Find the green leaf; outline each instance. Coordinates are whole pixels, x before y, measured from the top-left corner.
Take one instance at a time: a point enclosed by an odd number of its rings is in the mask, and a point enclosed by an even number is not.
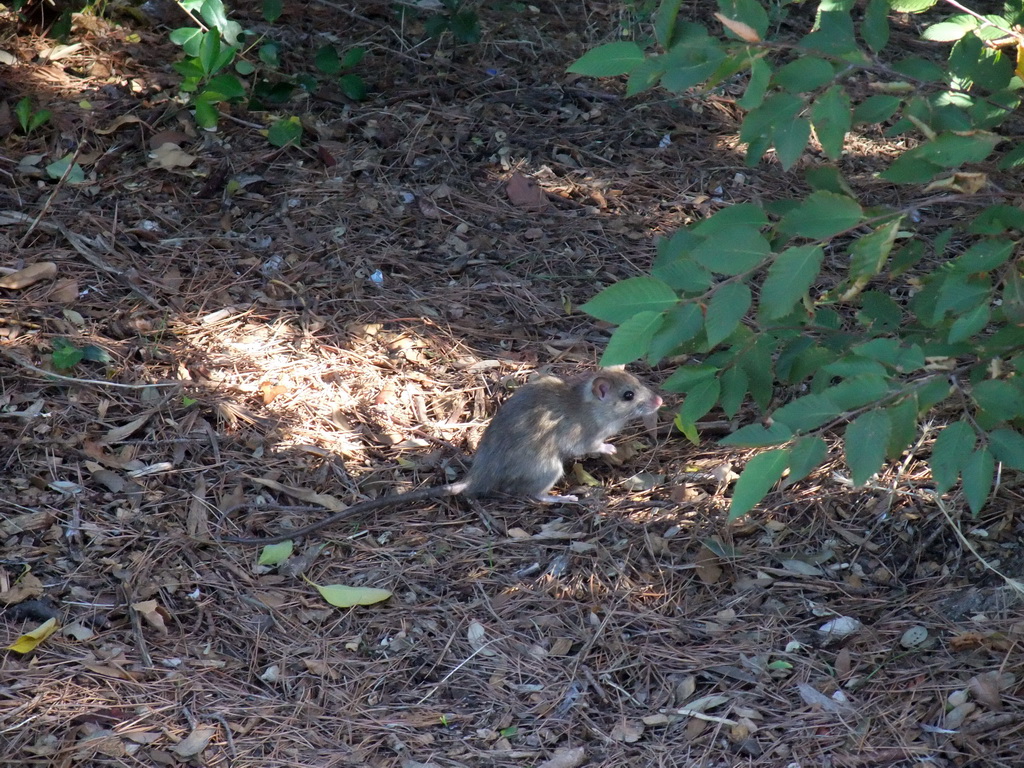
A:
[[[291,146],[299,146],[302,134],[302,126],[298,116],[291,116],[289,117],[280,119],[271,125],[268,131],[268,140],[272,145],[278,147]]]
[[[654,278],[641,276],[626,279],[607,287],[590,300],[581,306],[580,310],[603,321],[615,324],[621,324],[634,315],[644,311],[661,312],[673,307],[678,303],[679,299],[674,290],[663,282]]]
[[[450,21],[450,28],[453,35],[456,40],[462,43],[473,44],[480,42],[481,36],[481,29],[478,15],[473,9],[464,9],[452,15]]]
[[[237,101],[243,99],[246,95],[244,87],[236,76],[232,74],[224,74],[212,78],[203,89],[202,98],[211,103],[222,101]]]
[[[291,556],[294,546],[291,540],[265,546],[262,550],[258,560],[258,565],[273,566],[279,564]]]
[[[366,48],[359,46],[354,46],[347,50],[340,62],[342,69],[351,69],[359,65],[364,59],[366,52]]]
[[[200,45],[203,39],[203,33],[200,29],[191,27],[174,29],[168,36],[171,42],[182,47],[187,56],[194,57],[198,56]]]
[[[631,70],[627,79],[626,96],[635,96],[656,86],[665,73],[665,63],[662,56],[651,55]]]
[[[828,192],[814,192],[782,219],[779,225],[780,230],[792,236],[804,237],[810,239],[825,239],[854,227],[861,221],[863,214],[859,204],[848,197]]]
[[[740,203],[722,209],[695,225],[689,230],[692,235],[705,239],[725,234],[739,227],[749,229],[760,230],[768,225],[769,220],[763,207],[752,203]],[[699,240],[689,247],[695,247]]]
[[[680,93],[702,82],[712,75],[725,58],[725,54],[717,40],[703,39],[682,39],[662,57],[665,68],[665,74],[662,78],[661,85],[671,92]]]
[[[841,86],[835,85],[817,99],[811,111],[811,120],[820,143],[827,157],[833,160],[840,159],[845,138],[851,127],[852,120],[850,98]]]
[[[910,150],[899,156],[886,170],[879,174],[879,178],[895,183],[920,184],[927,182],[942,170],[941,166],[923,159],[919,156],[914,154],[914,150]]]
[[[984,329],[989,323],[991,316],[990,308],[987,302],[978,305],[957,318],[949,329],[948,340],[951,344],[969,340]]]
[[[770,266],[762,287],[760,299],[760,309],[766,320],[774,320],[788,315],[807,292],[819,273],[824,255],[822,248],[816,245],[806,245],[787,249],[777,256]]]
[[[992,235],[1001,234],[1008,230],[1014,229],[1024,231],[1024,209],[1017,206],[1001,204],[996,204],[984,209],[969,226],[968,231],[973,234]],[[994,241],[1001,244],[1006,241]]]
[[[989,445],[995,458],[1010,468],[1020,471],[1024,471],[1024,437],[1019,432],[1008,429],[996,429],[989,433]]]
[[[747,464],[736,483],[727,521],[732,522],[743,516],[762,500],[782,476],[789,463],[790,451],[786,449],[773,449],[753,457]]]
[[[744,93],[737,103],[741,108],[748,111],[757,108],[763,103],[771,77],[772,71],[770,66],[761,58],[753,58],[751,62],[749,79]]]
[[[1020,391],[1008,381],[999,379],[988,379],[975,384],[970,395],[980,408],[999,417],[1002,421],[1010,421],[1024,414],[1024,401],[1021,397]]]
[[[686,393],[698,384],[706,380],[717,376],[719,368],[712,365],[698,364],[680,367],[667,379],[662,383],[661,388],[669,392]]]
[[[200,44],[198,60],[203,69],[204,73],[208,76],[213,74],[216,70],[221,48],[220,36],[218,32],[214,31],[209,31],[204,33]]]
[[[46,165],[45,170],[49,178],[56,180],[65,179],[65,183],[70,185],[81,184],[85,182],[86,178],[83,170],[79,164],[71,164],[72,154],[68,154],[63,157]]]
[[[703,381],[690,390],[685,399],[679,413],[680,418],[684,424],[694,425],[698,419],[707,414],[717,404],[721,388],[720,381],[716,378],[711,378]]]
[[[761,447],[785,443],[792,439],[793,435],[791,430],[784,424],[775,423],[768,427],[758,424],[753,424],[742,427],[735,432],[719,440],[719,446]]]
[[[691,258],[715,273],[732,276],[752,270],[761,264],[771,253],[771,248],[766,238],[755,228],[748,226],[737,226],[713,238],[709,238],[695,247],[691,253]]]
[[[919,13],[927,10],[933,7],[939,0],[889,0],[889,5],[893,11],[901,13]]]
[[[1000,170],[1010,170],[1024,165],[1024,143],[1020,143],[1001,158],[998,166]]]
[[[909,152],[930,163],[946,168],[953,168],[968,163],[977,163],[986,159],[998,142],[1002,140],[998,135],[981,131],[968,135],[945,133]]]
[[[813,91],[832,81],[835,76],[835,71],[832,65],[826,60],[812,56],[806,56],[795,60],[778,69],[772,79],[774,84],[792,93],[799,93]]]
[[[774,375],[773,356],[775,349],[775,344],[774,340],[763,335],[753,347],[744,353],[739,359],[740,364],[748,375],[750,392],[754,400],[762,410],[767,408],[773,394],[773,379]]]
[[[680,230],[668,240],[662,239],[658,244],[658,252],[651,269],[651,276],[665,283],[675,290],[691,294],[702,294],[710,288],[713,281],[713,275],[693,260],[689,250],[701,242],[699,238],[693,236],[689,231]]]
[[[367,87],[363,78],[355,74],[349,73],[341,76],[338,81],[339,87],[346,97],[355,101],[361,101],[366,97],[367,91]]]
[[[795,433],[810,431],[835,418],[842,412],[841,408],[826,396],[819,394],[809,394],[794,400],[772,413],[772,420],[777,424],[784,424]]]
[[[773,140],[779,160],[784,170],[790,170],[800,158],[810,138],[811,126],[809,119],[798,117],[792,120],[779,123],[775,128],[773,135]]]
[[[315,53],[314,62],[317,68],[322,72],[328,75],[333,75],[338,74],[341,70],[341,63],[339,55],[336,49],[333,45],[327,44],[319,48]]]
[[[917,436],[917,429],[918,409],[916,397],[912,394],[888,408],[892,426],[890,438],[886,447],[886,457],[891,460],[896,460]]]
[[[964,493],[973,514],[977,515],[983,507],[991,492],[993,484],[995,469],[995,460],[990,450],[986,447],[982,446],[971,454],[962,469],[962,485]]]
[[[884,94],[876,94],[870,96],[854,108],[852,118],[854,124],[875,124],[884,122],[892,117],[903,101],[895,96]]]
[[[749,287],[743,283],[730,283],[724,285],[715,292],[708,306],[705,323],[705,327],[708,345],[713,347],[730,336],[747,313],[751,305],[752,297]]]
[[[854,485],[860,486],[867,482],[882,466],[885,459],[886,447],[890,439],[892,427],[890,415],[886,410],[877,409],[865,413],[860,416],[847,427],[844,437],[847,464],[850,468]]]
[[[923,40],[942,42],[951,42],[959,40],[965,35],[977,28],[979,22],[972,16],[965,14],[958,14],[944,21],[926,27],[921,36]]]
[[[389,590],[361,587],[351,587],[338,584],[321,586],[313,584],[327,602],[337,607],[347,608],[359,605],[371,605],[388,599],[393,595]]]
[[[832,165],[813,166],[806,169],[804,175],[806,181],[811,187],[813,191],[825,191],[854,198],[854,193],[840,173],[837,167]]]
[[[966,461],[975,448],[976,436],[970,425],[964,421],[958,421],[945,427],[939,435],[934,444],[929,462],[938,493],[944,493],[955,484]]]
[[[952,392],[952,385],[946,376],[936,376],[918,389],[917,392],[919,412],[924,412],[930,409],[950,396]]]
[[[900,305],[886,294],[876,291],[867,291],[861,294],[861,308],[857,315],[858,322],[878,333],[886,333],[896,331],[902,323],[902,310]]]
[[[827,454],[827,445],[822,438],[815,436],[806,436],[796,441],[790,449],[790,472],[786,480],[786,485],[791,485],[806,477],[823,462]]]
[[[798,42],[797,47],[804,50],[817,52],[830,57],[839,57],[847,60],[864,61],[864,56],[859,52],[854,35],[852,20],[848,11],[830,11],[818,10],[816,29]]]
[[[654,24],[655,37],[663,49],[669,49],[675,41],[677,16],[682,0],[663,0],[660,5],[655,15]]]
[[[652,366],[662,359],[671,355],[683,344],[695,338],[704,327],[704,316],[700,305],[695,302],[688,302],[677,305],[667,312],[660,328],[654,335],[648,347],[648,361]]]
[[[53,338],[53,351],[51,357],[54,367],[59,371],[66,371],[71,369],[85,358],[83,351],[66,339],[58,338]]]
[[[283,0],[262,0],[262,11],[265,21],[272,24],[282,15],[283,9]]]
[[[87,361],[108,364],[112,362],[110,354],[103,348],[93,344],[88,344],[81,348],[82,355],[82,359]]]
[[[795,95],[780,92],[772,94],[758,107],[750,111],[743,120],[740,133],[740,140],[751,145],[748,149],[748,163],[757,161],[764,150],[755,151],[755,147],[765,145],[772,140],[777,126],[785,122],[795,120],[800,111],[804,108],[804,101]]]
[[[888,15],[889,7],[887,0],[870,0],[865,10],[861,21],[860,32],[861,37],[871,50],[877,53],[884,49],[888,42],[890,32]]]
[[[215,106],[208,100],[201,98],[197,98],[193,103],[195,110],[195,118],[198,125],[205,129],[211,129],[216,127],[219,119],[219,113]]]
[[[820,394],[830,400],[842,411],[849,411],[879,401],[889,394],[888,378],[877,374],[866,374],[853,377],[823,390]]]
[[[970,274],[989,271],[999,267],[1007,261],[1017,245],[1014,241],[996,238],[980,240],[973,245],[952,263],[953,271]]]
[[[721,407],[726,416],[731,419],[737,414],[746,396],[749,381],[746,372],[736,364],[723,371],[721,378]]]
[[[567,68],[568,72],[594,77],[609,77],[627,74],[644,60],[644,52],[636,43],[627,41],[619,41],[602,45],[589,51]]]
[[[604,366],[624,365],[645,356],[655,334],[662,325],[665,316],[660,312],[654,311],[644,311],[636,314],[621,323],[610,338],[600,364]]]
[[[850,275],[851,279],[865,281],[877,275],[881,270],[894,244],[903,216],[880,226],[867,235],[860,238],[851,245]]]

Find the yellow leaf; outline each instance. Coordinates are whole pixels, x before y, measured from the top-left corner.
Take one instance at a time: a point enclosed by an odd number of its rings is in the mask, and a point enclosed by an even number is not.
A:
[[[393,594],[387,590],[371,588],[351,587],[339,584],[322,586],[313,584],[318,590],[327,602],[337,607],[346,608],[358,605],[371,605],[386,600]]]
[[[55,618],[51,618],[33,630],[19,637],[8,649],[20,653],[27,653],[32,651],[51,635],[59,629]]]

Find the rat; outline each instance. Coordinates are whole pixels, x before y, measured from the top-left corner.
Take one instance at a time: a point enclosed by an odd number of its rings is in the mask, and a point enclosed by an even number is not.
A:
[[[577,378],[567,380],[551,376],[542,376],[527,383],[501,406],[485,430],[465,479],[459,482],[383,496],[348,507],[309,525],[274,536],[259,538],[224,537],[221,541],[242,544],[271,544],[310,534],[351,516],[395,505],[464,494],[475,497],[502,493],[529,496],[543,503],[577,502],[577,496],[550,495],[549,491],[563,475],[565,461],[587,454],[615,454],[615,447],[605,441],[632,420],[656,413],[663,401],[638,379],[620,367],[604,368]]]

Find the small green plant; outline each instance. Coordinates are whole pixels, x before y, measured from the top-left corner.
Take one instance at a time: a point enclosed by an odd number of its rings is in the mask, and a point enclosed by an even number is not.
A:
[[[363,79],[352,71],[363,59],[366,52],[364,48],[356,46],[346,51],[341,57],[333,45],[325,45],[316,52],[315,62],[318,69],[325,74],[331,76],[338,75],[338,84],[342,91],[348,98],[358,101],[364,99],[367,93],[367,88]]]
[[[479,17],[475,10],[468,8],[459,0],[440,0],[445,9],[429,17],[425,23],[425,29],[430,38],[439,38],[446,32],[450,32],[455,40],[460,43],[474,44],[479,42],[481,38],[481,30]]]
[[[14,109],[14,113],[24,134],[29,135],[38,128],[45,124],[51,119],[52,115],[50,111],[45,109],[33,110],[31,98],[26,96],[19,101]]]
[[[58,371],[68,371],[72,369],[82,361],[89,361],[105,363],[112,362],[109,354],[100,347],[90,344],[79,347],[67,339],[59,337],[53,340],[53,351],[51,357],[53,365]]]
[[[246,102],[250,110],[269,110],[287,103],[297,88],[312,92],[321,86],[316,76],[303,72],[290,76],[279,74],[281,65],[279,44],[262,38],[246,44],[244,29],[228,17],[222,0],[178,0],[179,6],[195,19],[197,26],[173,30],[169,38],[185,52],[185,58],[173,66],[183,78],[180,91],[188,95],[197,123],[203,128],[214,129],[220,120],[216,104]],[[353,71],[365,55],[365,48],[353,47],[340,56],[333,45],[325,45],[315,53],[315,65],[323,75],[335,77],[344,94],[355,101],[365,98],[368,89],[364,79]],[[299,118],[293,115],[276,118],[266,132],[268,141],[275,146],[298,145],[303,132]],[[263,0],[263,17],[269,23],[275,22],[283,12],[281,0]],[[251,85],[242,79],[251,77]]]

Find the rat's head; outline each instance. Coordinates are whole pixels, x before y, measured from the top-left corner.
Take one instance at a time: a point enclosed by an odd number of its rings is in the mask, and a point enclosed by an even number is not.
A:
[[[586,382],[585,399],[600,417],[616,423],[623,424],[628,421],[655,413],[662,404],[662,399],[636,378],[620,367],[602,369],[593,374]]]

